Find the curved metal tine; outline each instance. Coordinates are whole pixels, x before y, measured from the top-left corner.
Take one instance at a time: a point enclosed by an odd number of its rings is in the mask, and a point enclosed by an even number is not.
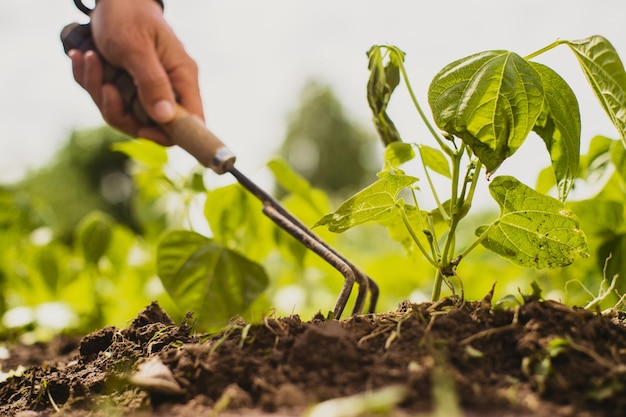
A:
[[[261,198],[265,207],[273,207],[276,212],[281,214],[288,224],[299,230],[314,241],[313,246],[306,245],[303,239],[296,237],[296,238],[341,272],[344,277],[348,280],[348,275],[341,270],[347,267],[352,271],[351,273],[354,277],[351,286],[354,285],[354,280],[359,286],[359,292],[356,297],[355,304],[352,315],[361,313],[365,304],[365,299],[372,283],[375,290],[375,297],[371,298],[370,305],[370,312],[374,312],[378,298],[378,285],[351,262],[329,245],[313,232],[303,223],[286,210],[277,200],[268,194],[268,199]],[[342,289],[337,305],[342,298],[344,290]],[[341,260],[342,268],[335,265]],[[347,297],[344,302],[343,308],[348,301]],[[331,261],[331,255],[336,260]],[[287,225],[281,227],[286,230]],[[275,219],[268,215],[269,218]]]
[[[373,313],[375,312],[376,307],[379,296],[380,291],[378,286],[375,281],[371,278],[367,277],[368,278],[370,294],[370,303],[368,313],[372,314]]]
[[[352,313],[353,316],[362,313],[365,304],[365,300],[369,289],[369,278],[359,269],[352,266],[353,272],[359,277],[359,281],[366,283],[366,285],[359,285],[358,291]]]
[[[355,309],[359,314],[362,309],[371,282],[375,291],[375,296],[370,304],[370,309],[373,313],[378,296],[378,287],[373,280],[363,273],[344,257],[315,234],[305,225],[290,213],[272,196],[263,190],[233,166],[228,171],[236,178],[241,185],[263,202],[265,214],[307,247],[312,250],[342,273],[345,279],[344,285],[335,306],[335,317],[339,318],[348,300],[352,287],[355,281],[359,284],[359,293],[357,297]]]
[[[351,266],[324,245],[320,244],[320,240],[307,229],[300,227],[288,218],[272,204],[264,202],[263,208],[263,212],[280,227],[321,257],[341,273],[344,277],[344,284],[333,309],[333,315],[336,320],[340,318],[351,294],[352,289],[357,278],[357,275]],[[359,295],[357,298],[357,304],[360,298],[364,298],[367,293],[367,285],[363,286],[359,284]],[[365,293],[361,296],[361,288],[365,288]],[[363,300],[359,302],[363,304]]]

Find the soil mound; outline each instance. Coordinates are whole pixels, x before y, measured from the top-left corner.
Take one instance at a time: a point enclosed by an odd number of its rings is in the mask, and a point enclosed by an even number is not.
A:
[[[297,316],[266,319],[256,324],[234,321],[218,334],[194,335],[191,315],[177,325],[155,302],[142,311],[126,329],[107,327],[76,341],[61,339],[56,344],[12,348],[10,358],[0,362],[5,372],[20,364],[28,367],[25,372],[0,383],[0,415],[49,416],[60,410],[67,416],[98,416],[121,415],[156,416],[222,415],[229,416],[273,415],[296,416],[317,402],[379,390],[385,387],[397,387],[403,395],[391,414],[401,416],[458,406],[460,416],[626,416],[626,329],[619,314],[600,314],[550,301],[530,300],[513,309],[493,308],[488,297],[482,301],[457,304],[452,299],[416,305],[404,303],[394,312],[358,316],[339,321],[317,317],[305,322]]]

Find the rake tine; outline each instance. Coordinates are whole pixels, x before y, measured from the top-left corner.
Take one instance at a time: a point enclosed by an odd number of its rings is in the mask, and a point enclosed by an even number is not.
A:
[[[370,305],[369,312],[373,312],[375,309],[379,291],[374,281],[315,234],[306,226],[286,210],[278,201],[255,184],[233,166],[228,170],[238,181],[245,188],[263,202],[263,212],[278,225],[340,272],[344,277],[344,283],[337,300],[333,312],[335,318],[339,319],[348,301],[355,282],[359,285],[358,292],[352,314],[360,314],[363,310],[367,293],[370,292]]]
[[[370,292],[370,303],[368,311],[371,314],[375,312],[376,307],[379,296],[380,291],[378,286],[374,280],[372,278],[368,277],[369,286]]]
[[[333,312],[333,317],[339,319],[348,301],[354,284],[357,279],[355,274],[351,267],[333,252],[328,250],[324,245],[322,245],[304,229],[299,227],[288,219],[275,207],[266,203],[263,208],[263,212],[279,226],[290,234],[308,248],[317,254],[341,273],[344,277],[344,284],[336,302]],[[357,304],[363,304],[361,299],[366,296],[366,292],[362,294],[361,287],[359,285],[359,293],[357,297]]]

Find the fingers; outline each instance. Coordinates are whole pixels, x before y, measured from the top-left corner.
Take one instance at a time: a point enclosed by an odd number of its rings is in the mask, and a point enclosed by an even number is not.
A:
[[[141,54],[129,54],[125,63],[125,67],[133,78],[142,104],[149,116],[159,124],[170,122],[174,116],[174,93],[168,75],[154,50],[148,50]]]
[[[102,106],[103,96],[102,98],[103,72],[102,64],[97,54],[93,51],[86,51],[83,57],[83,63],[82,68],[83,72],[82,77],[83,87],[91,96],[100,109],[102,110]]]
[[[104,84],[101,89],[103,99],[100,108],[103,117],[107,123],[128,134],[134,137],[140,137],[149,139],[163,146],[170,146],[174,144],[170,140],[158,127],[149,127],[141,126],[131,114],[124,111],[123,102],[120,93],[114,85],[110,84]]]
[[[132,114],[124,111],[123,101],[119,92],[115,86],[111,84],[104,84],[101,89],[102,97],[102,101],[99,107],[105,121],[112,126],[134,137],[140,137],[149,139],[163,146],[170,146],[174,144],[170,140],[158,127],[146,127],[139,124]]]
[[[77,83],[83,87],[89,94],[100,111],[105,121],[116,128],[130,135],[135,135],[139,129],[139,125],[131,115],[125,114],[122,100],[120,94],[114,86],[102,83],[103,68],[100,59],[96,53],[92,51],[86,51],[84,54],[77,50],[71,50],[68,54],[71,58],[74,77]]]
[[[120,93],[114,85],[110,84],[105,84],[100,86],[100,95],[102,98],[100,102],[96,102],[100,110],[105,121],[112,126],[132,136],[136,136],[140,126],[132,114],[125,112],[123,102]]]
[[[68,56],[70,57],[72,64],[73,75],[75,80],[80,86],[84,88],[82,81],[83,71],[83,56],[82,52],[76,49],[71,49],[73,50],[68,51]]]
[[[197,64],[188,55],[186,60],[182,59],[176,62],[183,62],[184,64],[176,68],[169,73],[170,80],[175,91],[182,106],[189,112],[200,117],[204,120],[204,114],[199,85],[198,80],[198,73]]]
[[[159,123],[166,123],[171,121],[174,116],[174,105],[176,100],[191,113],[203,118],[204,117],[198,82],[198,71],[196,63],[187,53],[183,45],[169,26],[165,24],[159,26],[154,37],[152,48],[144,48],[134,53],[127,53],[122,56],[122,66],[127,69],[135,81],[142,104],[152,118]]]
[[[72,62],[73,73],[75,81],[89,93],[107,123],[121,131],[132,136],[141,136],[152,140],[164,146],[172,146],[171,140],[159,129],[152,127],[141,127],[131,114],[125,112],[123,102],[120,93],[114,85],[102,83],[103,70],[101,61],[97,54],[92,51],[82,52],[78,50],[70,50],[68,54]]]

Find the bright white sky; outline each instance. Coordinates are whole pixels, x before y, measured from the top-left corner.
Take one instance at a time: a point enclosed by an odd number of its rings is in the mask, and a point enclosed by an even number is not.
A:
[[[619,0],[532,0],[513,2],[498,0],[443,0],[427,2],[391,0],[230,0],[226,1],[192,0],[166,0],[166,16],[200,66],[201,84],[208,124],[239,157],[238,168],[253,175],[272,155],[283,138],[287,114],[297,103],[300,89],[307,79],[314,78],[331,83],[352,117],[371,127],[365,92],[368,73],[365,52],[374,44],[394,44],[407,52],[406,63],[414,87],[425,109],[427,87],[435,73],[449,62],[481,50],[506,49],[526,55],[558,39],[580,39],[597,33],[607,37],[626,60],[626,2]],[[100,125],[102,121],[90,99],[72,80],[69,61],[63,54],[58,35],[64,25],[72,21],[85,22],[85,17],[75,10],[71,0],[0,0],[0,49],[3,53],[0,71],[0,181],[13,180],[43,163],[63,144],[72,129]],[[537,59],[560,73],[573,87],[581,102],[583,121],[583,143],[596,133],[616,137],[616,133],[602,113],[570,52],[563,46]],[[541,168],[550,162],[540,140],[533,137],[512,160],[505,164],[499,173],[510,172],[529,184],[533,183],[536,171],[529,169],[529,160]],[[406,141],[430,140],[405,94],[401,92],[392,103],[391,113]]]

